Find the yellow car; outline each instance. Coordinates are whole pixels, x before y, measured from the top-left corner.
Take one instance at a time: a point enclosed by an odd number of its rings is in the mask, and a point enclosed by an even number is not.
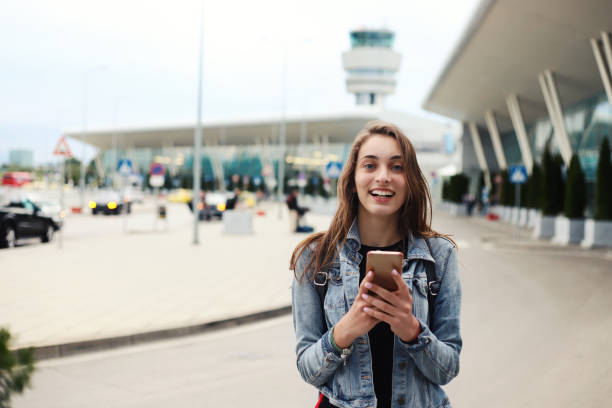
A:
[[[168,195],[168,201],[174,203],[188,203],[192,201],[192,196],[193,194],[191,190],[183,189],[177,189]]]

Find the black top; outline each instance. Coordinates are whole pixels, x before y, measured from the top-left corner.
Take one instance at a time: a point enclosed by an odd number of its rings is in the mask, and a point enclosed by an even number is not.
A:
[[[392,387],[393,354],[394,344],[394,335],[387,323],[381,322],[374,327],[368,334],[369,338],[372,360],[373,381],[377,402],[377,408],[384,408],[391,407]],[[362,245],[359,251],[362,256],[362,260],[360,264],[360,284],[366,273],[366,260],[367,252],[377,250],[403,252],[403,241],[399,241],[391,246],[383,247],[373,247]],[[318,408],[336,408],[336,406],[330,403],[324,395]]]

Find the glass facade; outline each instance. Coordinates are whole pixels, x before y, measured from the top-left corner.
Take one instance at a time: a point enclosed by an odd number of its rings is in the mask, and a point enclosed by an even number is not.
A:
[[[522,156],[516,135],[514,131],[508,131],[500,134],[500,140],[502,145],[506,160],[508,165],[523,164]]]
[[[594,182],[595,180],[600,145],[604,137],[608,137],[612,143],[612,109],[606,95],[602,93],[565,108],[563,113],[565,125],[573,152],[577,152],[588,182]],[[558,144],[549,118],[545,117],[532,124],[528,130],[532,151],[536,161],[540,162],[546,143],[550,142],[551,151],[555,154],[559,152]]]
[[[380,76],[393,77],[395,73],[392,71],[383,69],[365,68],[361,68],[357,69],[350,69],[346,71],[351,75],[359,75],[376,76]]]
[[[353,48],[360,47],[377,47],[392,48],[394,39],[394,33],[387,31],[354,31],[350,33],[351,45]]]

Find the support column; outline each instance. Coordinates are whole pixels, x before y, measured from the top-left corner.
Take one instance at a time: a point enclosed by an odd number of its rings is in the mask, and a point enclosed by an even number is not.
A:
[[[563,114],[556,86],[552,72],[550,70],[546,70],[543,74],[539,74],[538,78],[545,102],[554,130],[560,152],[566,166],[569,166],[572,154],[571,144],[570,144],[563,118]]]
[[[605,90],[609,102],[612,106],[612,48],[610,44],[610,33],[606,32],[601,32],[602,40],[601,44],[595,39],[590,40],[599,71]],[[602,51],[602,46],[603,48],[603,54]]]
[[[480,168],[485,174],[485,183],[488,189],[491,189],[490,177],[490,173],[487,165],[486,160],[482,146],[480,136],[476,125],[473,121],[468,123],[472,140]]]
[[[306,171],[305,160],[305,146],[307,135],[307,125],[306,121],[302,121],[300,125],[300,139],[298,147],[298,156],[300,157],[301,163],[299,166],[299,173],[306,175],[306,182],[308,182],[308,179]],[[300,195],[304,196],[304,188],[303,185],[300,189]]]
[[[511,119],[519,144],[523,161],[526,167],[528,174],[531,174],[533,166],[533,159],[524,122],[520,108],[518,98],[516,94],[510,94],[506,100]]]
[[[505,170],[508,168],[501,141],[494,113],[491,109],[485,113],[485,119],[489,133],[490,134],[494,149],[498,164],[501,170]]]
[[[219,135],[215,139],[211,138],[210,144],[213,148],[214,154],[211,154],[211,159],[217,183],[221,192],[226,192],[225,177],[224,171],[222,163],[223,158],[220,156],[222,150],[220,147],[225,139],[225,127],[221,127],[219,130]]]

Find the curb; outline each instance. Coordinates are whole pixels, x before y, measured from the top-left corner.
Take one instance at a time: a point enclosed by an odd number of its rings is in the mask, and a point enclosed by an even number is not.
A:
[[[46,346],[34,347],[34,356],[35,360],[42,360],[69,356],[96,351],[107,350],[155,341],[163,340],[221,330],[276,317],[291,313],[291,305],[241,316],[194,325],[169,329],[165,329],[128,335],[89,340]],[[23,349],[15,349],[11,352],[16,353]]]

